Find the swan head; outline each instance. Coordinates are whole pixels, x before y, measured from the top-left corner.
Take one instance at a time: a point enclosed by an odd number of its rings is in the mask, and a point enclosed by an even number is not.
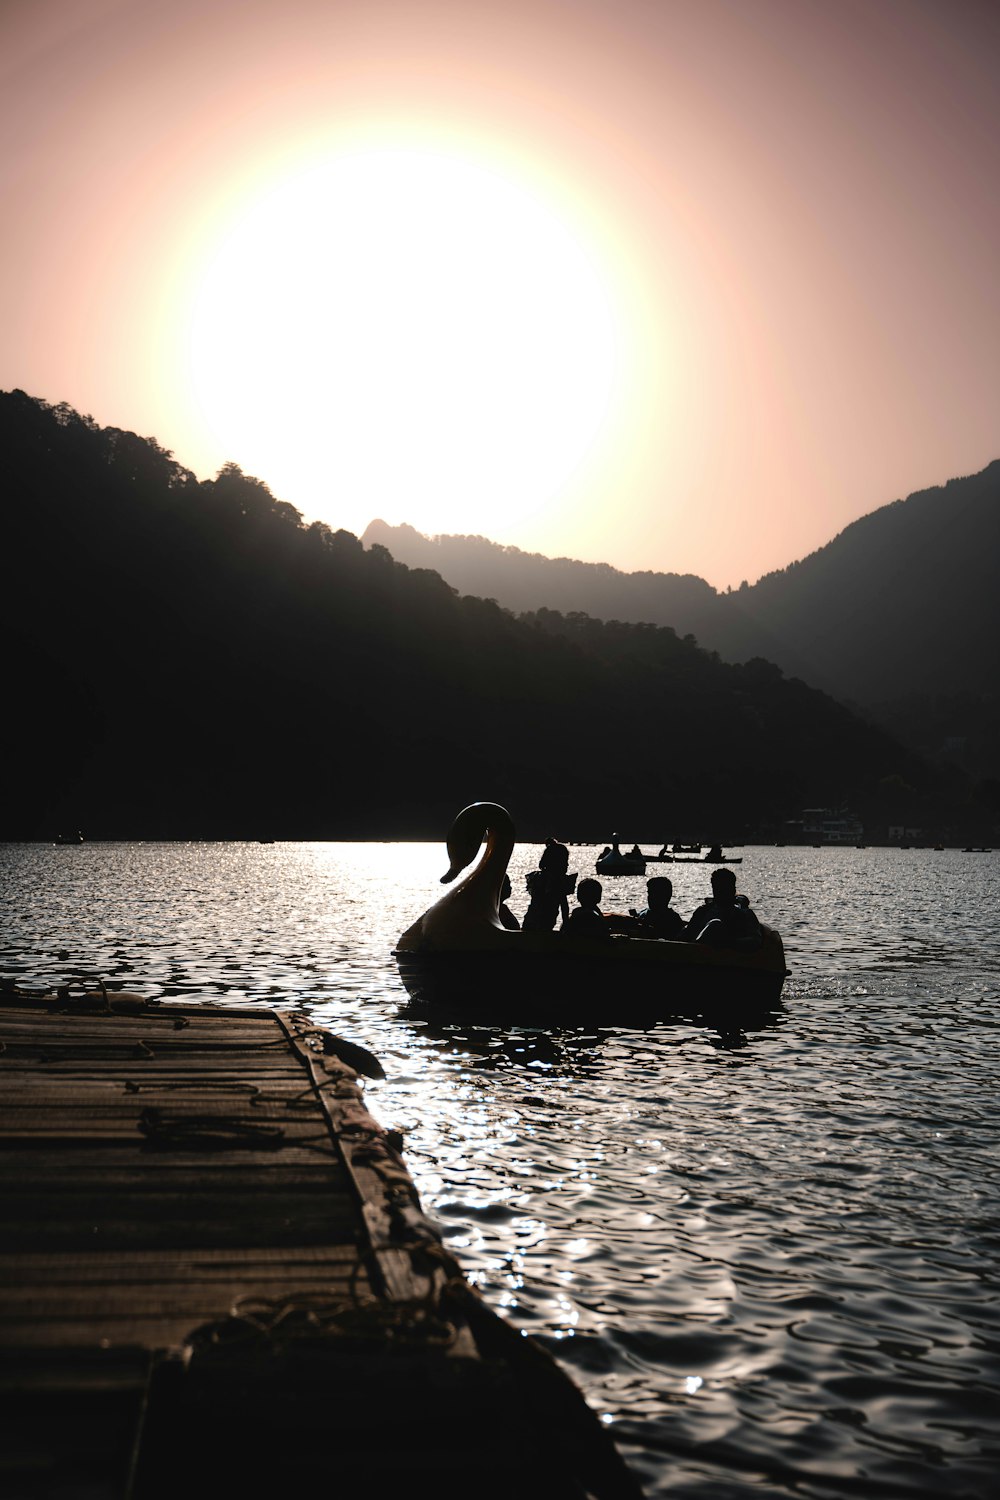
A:
[[[474,859],[485,837],[487,841],[487,852],[491,854],[499,833],[507,835],[513,843],[513,826],[509,813],[497,804],[482,802],[469,805],[457,815],[447,836],[446,846],[449,859],[449,867],[440,882],[446,884],[454,880]]]

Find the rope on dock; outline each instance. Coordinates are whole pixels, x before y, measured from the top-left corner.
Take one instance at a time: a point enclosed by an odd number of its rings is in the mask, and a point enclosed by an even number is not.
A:
[[[335,1340],[340,1348],[346,1343],[379,1347],[380,1352],[446,1351],[454,1345],[459,1333],[453,1324],[438,1314],[434,1306],[422,1300],[390,1304],[368,1301],[345,1301],[320,1293],[301,1292],[278,1298],[249,1298],[237,1300],[228,1317],[201,1325],[190,1333],[184,1348],[184,1360],[209,1361],[213,1367],[230,1360],[242,1367],[248,1356],[269,1361],[296,1354]]]
[[[228,1116],[204,1114],[171,1117],[158,1107],[153,1106],[142,1109],[137,1128],[146,1136],[147,1149],[170,1151],[229,1150],[241,1148],[253,1150],[279,1149],[285,1142],[284,1128],[251,1124]]]

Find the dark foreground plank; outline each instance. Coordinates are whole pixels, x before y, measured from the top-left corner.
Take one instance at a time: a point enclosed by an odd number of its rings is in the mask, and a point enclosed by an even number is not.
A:
[[[639,1490],[577,1390],[541,1349],[500,1321],[471,1290],[422,1211],[402,1158],[365,1108],[353,1063],[378,1068],[371,1056],[327,1037],[305,1018],[260,1011],[179,1005],[101,1006],[7,994],[0,1004],[0,1496],[28,1500],[184,1500],[204,1496],[272,1497],[351,1488],[361,1500],[378,1500],[410,1490],[472,1500],[634,1500]]]

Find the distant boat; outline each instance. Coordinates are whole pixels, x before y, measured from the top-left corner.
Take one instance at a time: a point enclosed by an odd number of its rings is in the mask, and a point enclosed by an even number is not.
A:
[[[596,859],[596,872],[607,876],[636,875],[641,876],[645,874],[646,864],[645,858],[619,852],[612,851]]]
[[[595,867],[598,874],[609,876],[645,875],[646,858],[636,843],[631,849],[623,852],[620,848],[618,834],[613,836],[612,845],[603,849],[597,858]]]
[[[53,841],[53,846],[65,846],[82,844],[84,840],[82,832],[78,832],[71,834],[57,834]]]
[[[662,851],[658,854],[652,855],[643,855],[643,859],[648,862],[715,864],[737,864],[742,863],[742,856],[732,857],[724,856],[716,845],[703,854],[681,855]],[[702,846],[689,846],[697,851]]]

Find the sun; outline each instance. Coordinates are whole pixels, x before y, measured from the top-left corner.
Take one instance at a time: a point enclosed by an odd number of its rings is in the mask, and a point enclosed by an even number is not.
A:
[[[483,531],[495,537],[554,503],[604,444],[614,422],[621,384],[622,334],[606,268],[579,225],[533,185],[491,163],[438,147],[377,143],[338,149],[282,175],[233,209],[205,252],[188,303],[183,378],[203,429],[215,447],[312,518],[361,531],[370,519],[407,520],[426,532]]]

